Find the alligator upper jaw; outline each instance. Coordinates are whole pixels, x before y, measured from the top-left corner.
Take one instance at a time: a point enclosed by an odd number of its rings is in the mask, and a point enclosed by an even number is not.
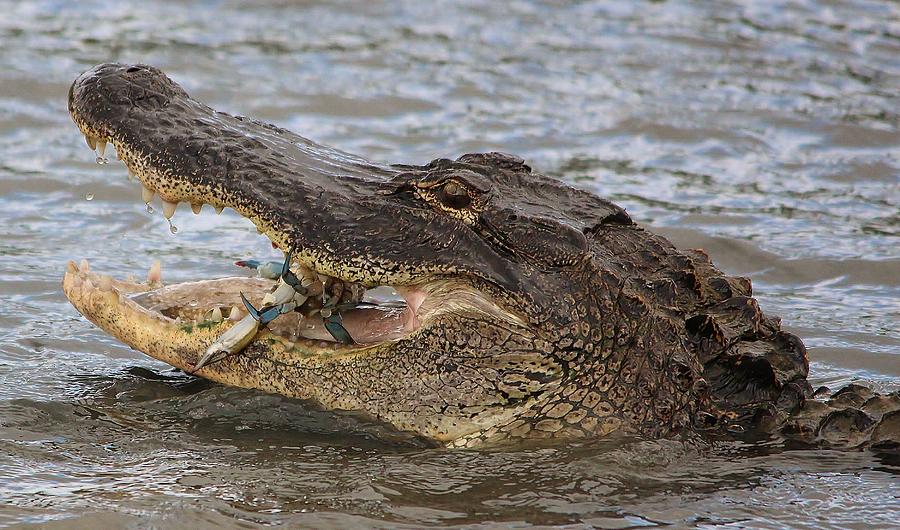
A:
[[[195,212],[207,203],[219,212],[227,206],[252,222],[280,248],[293,250],[295,258],[320,273],[332,276],[346,263],[326,247],[339,241],[328,232],[351,218],[341,212],[340,203],[353,202],[350,197],[340,196],[334,205],[331,197],[344,189],[337,182],[338,176],[356,174],[362,178],[372,176],[354,169],[361,161],[274,127],[218,112],[192,99],[177,85],[156,69],[142,65],[104,64],[85,72],[73,84],[69,94],[69,112],[91,149],[96,150],[98,163],[106,163],[106,146],[114,146],[116,155],[128,168],[129,178],[135,177],[142,186],[142,199],[149,204],[157,194],[162,202],[162,213],[171,220],[180,202],[189,203]],[[377,177],[373,182],[356,182],[355,192],[369,189],[378,183]]]
[[[461,229],[458,222],[415,199],[415,173],[403,168],[376,164],[312,141],[278,127],[219,112],[194,99],[160,71],[145,65],[103,64],[83,73],[73,84],[69,96],[69,113],[90,144],[98,149],[112,143],[119,158],[143,186],[145,201],[157,194],[163,201],[163,212],[169,217],[182,201],[197,209],[208,203],[218,210],[227,206],[252,222],[281,249],[292,251],[295,259],[315,272],[366,285],[416,285],[446,275],[467,276],[507,288],[516,287],[515,266],[474,231]]]

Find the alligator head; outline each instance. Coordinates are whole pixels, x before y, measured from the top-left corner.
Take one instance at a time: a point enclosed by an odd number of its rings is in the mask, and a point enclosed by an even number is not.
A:
[[[146,202],[158,193],[169,217],[179,202],[232,209],[250,220],[278,247],[293,254],[296,266],[327,284],[366,290],[388,285],[404,298],[403,308],[372,307],[347,311],[343,318],[354,345],[329,340],[316,317],[292,316],[260,330],[243,350],[202,368],[196,374],[214,381],[316,401],[326,408],[362,411],[399,428],[455,447],[521,437],[566,438],[601,435],[617,430],[663,435],[692,427],[734,422],[759,415],[760,404],[796,403],[808,394],[806,353],[801,342],[759,311],[746,279],[724,276],[701,251],[680,251],[664,239],[636,226],[620,206],[532,171],[520,158],[497,153],[464,155],[456,160],[438,159],[425,166],[381,165],[320,145],[278,127],[216,111],[194,99],[158,69],[144,65],[102,64],[79,76],[68,93],[71,116],[92,147],[109,143],[143,187]],[[64,282],[65,293],[79,312],[130,346],[183,370],[192,370],[203,353],[234,322],[202,317],[239,304],[239,291],[258,301],[273,282],[246,278],[217,279],[162,287],[154,276],[146,283],[117,281],[70,263]]]

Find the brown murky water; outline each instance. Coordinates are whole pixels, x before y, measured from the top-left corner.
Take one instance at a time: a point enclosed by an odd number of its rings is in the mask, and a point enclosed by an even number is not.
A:
[[[692,447],[670,442],[611,441],[499,452],[446,452],[381,441],[380,427],[277,397],[213,386],[171,370],[116,343],[76,314],[59,291],[66,259],[88,257],[95,266],[119,275],[145,270],[155,258],[165,262],[163,276],[172,281],[232,273],[232,259],[272,255],[265,240],[237,216],[176,214],[174,236],[159,213],[148,215],[119,163],[98,166],[65,112],[65,94],[71,79],[90,66],[110,59],[159,65],[197,97],[223,110],[263,118],[340,148],[388,162],[424,162],[432,158],[493,149],[521,154],[535,167],[606,195],[681,245],[705,248],[727,272],[752,276],[761,304],[807,341],[815,384],[836,385],[859,380],[886,390],[900,387],[900,8],[892,2],[757,1],[750,7],[721,2],[394,2],[389,4],[358,2],[142,2],[0,2],[0,524],[45,523],[58,528],[138,527],[207,528],[275,525],[336,527],[510,526],[633,527],[664,525],[709,527],[888,527],[900,521],[900,461],[866,452],[788,451],[772,443]]]

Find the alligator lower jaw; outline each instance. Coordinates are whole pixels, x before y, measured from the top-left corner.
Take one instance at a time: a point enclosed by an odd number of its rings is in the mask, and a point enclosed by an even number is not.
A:
[[[258,278],[235,277],[184,283],[163,286],[153,271],[147,283],[117,280],[90,270],[86,260],[79,265],[69,261],[63,280],[64,293],[76,309],[95,324],[131,347],[185,371],[192,371],[195,364],[213,342],[246,314],[236,309],[240,304],[240,292],[244,293],[252,303],[257,304],[276,282]],[[347,345],[335,342],[324,328],[321,318],[305,318],[296,313],[283,315],[260,331],[247,347],[291,363],[310,357],[334,356],[354,354],[410,335],[419,327],[420,319],[411,306],[352,310],[343,313],[345,327],[358,343]],[[234,374],[220,370],[213,364],[198,371],[199,375],[228,384],[243,385],[230,379]],[[424,292],[410,290],[408,296],[421,302],[426,296]],[[420,316],[436,307],[427,302],[421,305]]]

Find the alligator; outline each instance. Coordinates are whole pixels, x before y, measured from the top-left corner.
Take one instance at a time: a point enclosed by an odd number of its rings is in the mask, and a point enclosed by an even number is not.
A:
[[[761,435],[814,446],[895,450],[900,446],[900,393],[881,394],[855,383],[835,392],[808,383],[809,357],[802,341],[760,310],[747,278],[724,275],[701,249],[682,250],[633,221],[624,209],[594,194],[536,172],[519,157],[496,152],[469,154],[419,165],[379,164],[314,142],[277,126],[220,112],[196,100],[161,71],[149,65],[107,63],[80,74],[68,92],[68,112],[102,163],[108,143],[141,186],[144,203],[159,195],[167,219],[185,202],[198,214],[204,205],[235,210],[288,255],[283,270],[302,282],[300,301],[259,320],[278,285],[274,279],[242,276],[163,285],[158,264],[145,281],[119,280],[90,270],[88,262],[69,262],[63,281],[64,294],[82,315],[129,346],[182,370],[213,381],[312,401],[328,410],[353,411],[445,447],[478,447],[535,440],[574,440],[618,434],[648,437]],[[249,311],[257,320],[214,360],[199,362]],[[324,330],[335,300],[350,302],[337,312],[348,341]]]

